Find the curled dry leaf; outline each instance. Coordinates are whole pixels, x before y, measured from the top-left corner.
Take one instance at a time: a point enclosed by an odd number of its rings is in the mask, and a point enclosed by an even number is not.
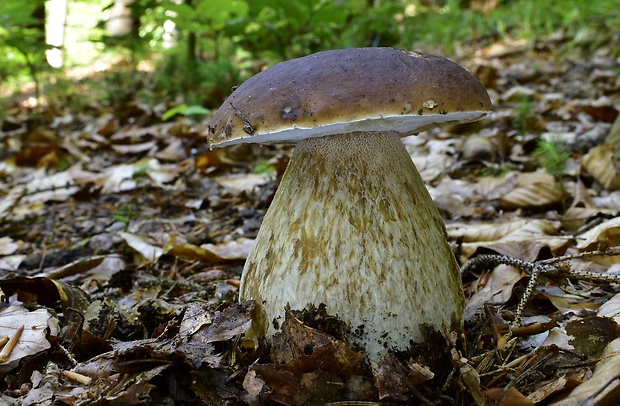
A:
[[[120,164],[122,165],[117,165],[104,169],[97,182],[97,186],[101,186],[102,193],[108,194],[131,190],[136,187],[137,183],[134,179],[135,169],[135,165],[131,164]]]
[[[525,239],[517,241],[498,242],[486,247],[482,247],[476,251],[476,255],[483,254],[498,254],[525,261],[533,262],[538,260],[550,258],[552,255],[551,251],[548,245],[531,239]]]
[[[84,310],[88,307],[89,299],[85,293],[80,288],[69,285],[61,281],[44,277],[29,277],[18,276],[0,280],[0,288],[6,296],[11,296],[16,295],[17,299],[23,302],[29,302],[42,306],[55,307],[59,301],[66,319],[71,320],[75,317],[80,318],[76,313]]]
[[[99,256],[95,256],[83,258],[77,260],[59,268],[49,271],[42,272],[35,275],[36,277],[57,278],[62,278],[85,273],[100,265],[107,257],[100,255]]]
[[[581,162],[584,169],[591,175],[607,190],[615,190],[620,188],[620,174],[614,158],[614,147],[609,144],[602,144],[593,148],[585,155],[583,157]]]
[[[603,243],[611,247],[620,246],[620,217],[615,217],[598,225],[587,231],[574,237],[577,239],[576,247],[581,250],[590,250],[597,249],[599,244]]]

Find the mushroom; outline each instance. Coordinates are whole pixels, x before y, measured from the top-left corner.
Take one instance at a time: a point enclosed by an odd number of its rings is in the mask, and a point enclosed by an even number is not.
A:
[[[295,143],[296,147],[247,259],[241,279],[240,300],[255,300],[264,313],[253,321],[252,334],[269,338],[278,330],[287,306],[299,310],[325,303],[327,311],[349,324],[351,341],[363,347],[372,360],[392,350],[408,350],[413,343],[425,342],[425,329],[455,331],[461,328],[464,303],[459,268],[448,244],[444,223],[400,138],[446,123],[474,121],[487,115],[492,107],[489,96],[480,82],[459,65],[438,56],[389,48],[361,48],[326,51],[277,64],[253,76],[234,91],[210,121],[208,138],[211,146],[220,147],[243,143]]]

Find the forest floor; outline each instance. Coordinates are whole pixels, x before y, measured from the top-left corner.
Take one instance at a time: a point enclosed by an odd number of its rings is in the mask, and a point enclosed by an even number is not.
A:
[[[68,106],[29,106],[27,97],[14,102],[0,128],[0,290],[0,336],[19,339],[1,366],[0,403],[9,405],[254,404],[358,404],[389,403],[507,405],[608,403],[620,396],[620,175],[617,156],[620,149],[620,66],[610,47],[588,53],[559,34],[539,42],[503,42],[456,59],[484,82],[494,103],[494,114],[479,122],[429,131],[403,140],[446,222],[449,240],[461,265],[481,254],[499,255],[515,260],[508,265],[466,266],[462,276],[467,305],[464,338],[445,342],[452,355],[451,375],[429,373],[423,357],[398,353],[370,366],[360,351],[329,332],[316,333],[327,316],[317,309],[292,317],[282,339],[299,353],[283,354],[262,344],[256,349],[246,338],[254,304],[236,302],[242,266],[291,153],[288,147],[240,146],[210,151],[205,139],[206,123],[178,117],[162,122],[163,107],[146,105],[134,94],[112,109],[94,100],[77,111]],[[523,293],[528,295],[518,324],[513,324]],[[322,345],[312,342],[313,351],[305,351],[309,335],[320,336]],[[531,271],[543,273],[530,279]]]

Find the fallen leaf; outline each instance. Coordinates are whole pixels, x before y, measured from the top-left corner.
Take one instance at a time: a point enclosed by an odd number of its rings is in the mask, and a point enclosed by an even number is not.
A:
[[[33,311],[29,311],[25,308],[19,305],[11,305],[0,310],[0,335],[5,336],[12,337],[21,326],[25,327],[16,345],[13,349],[7,361],[0,365],[0,370],[6,373],[15,366],[14,362],[28,356],[32,356],[51,347],[51,345],[47,339],[48,332],[52,335],[58,335],[59,331],[58,325],[59,321],[46,309],[40,309]]]
[[[13,254],[13,253],[19,249],[20,245],[19,243],[14,241],[12,238],[8,237],[0,237],[0,255],[4,256]]]
[[[575,236],[577,242],[576,247],[581,250],[593,250],[597,249],[599,244],[602,243],[611,247],[616,246],[620,246],[620,217],[616,217],[602,223],[583,233]]]
[[[497,406],[534,406],[534,402],[526,397],[514,387],[509,387],[506,391],[502,388],[489,388],[483,392],[490,400],[495,401]]]
[[[615,190],[620,188],[620,174],[616,165],[616,161],[614,157],[614,147],[609,144],[602,144],[593,148],[582,158],[581,163],[584,169],[602,185],[607,190]]]
[[[213,179],[222,186],[232,191],[250,193],[258,187],[270,182],[271,177],[270,175],[249,173],[250,174],[235,174],[218,176]]]
[[[595,405],[615,405],[620,395],[620,381],[618,378],[620,375],[620,338],[618,338],[608,344],[595,368],[594,373],[588,380],[582,383],[573,390],[567,398],[554,403],[553,401],[552,405],[557,406]]]
[[[540,170],[532,173],[520,173],[517,178],[517,184],[515,188],[511,190],[500,198],[500,204],[504,209],[531,208],[551,205],[559,202],[561,195],[553,176],[544,171]]]
[[[597,316],[602,317],[608,317],[613,319],[616,323],[620,324],[620,293],[614,296],[601,305],[598,311]]]
[[[205,244],[204,247],[218,256],[224,259],[231,260],[245,260],[255,240],[243,237],[217,244]]]
[[[145,261],[150,262],[155,262],[163,255],[164,251],[161,247],[156,246],[152,245],[147,242],[141,237],[135,234],[130,233],[126,232],[119,232],[119,235],[124,239],[128,246],[136,251],[142,256]]]

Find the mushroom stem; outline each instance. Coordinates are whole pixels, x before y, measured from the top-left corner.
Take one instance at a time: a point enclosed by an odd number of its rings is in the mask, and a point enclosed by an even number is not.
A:
[[[270,336],[277,330],[271,320],[281,323],[284,319],[284,308],[288,303],[293,310],[324,303],[328,312],[351,325],[351,340],[363,346],[372,359],[392,350],[406,350],[414,343],[424,342],[424,326],[437,331],[461,328],[464,302],[458,266],[446,240],[445,226],[422,180],[398,135],[390,132],[375,133],[354,133],[309,139],[299,142],[247,259],[241,282],[240,295],[242,300],[254,299],[262,306],[266,318],[258,321],[256,334]]]

